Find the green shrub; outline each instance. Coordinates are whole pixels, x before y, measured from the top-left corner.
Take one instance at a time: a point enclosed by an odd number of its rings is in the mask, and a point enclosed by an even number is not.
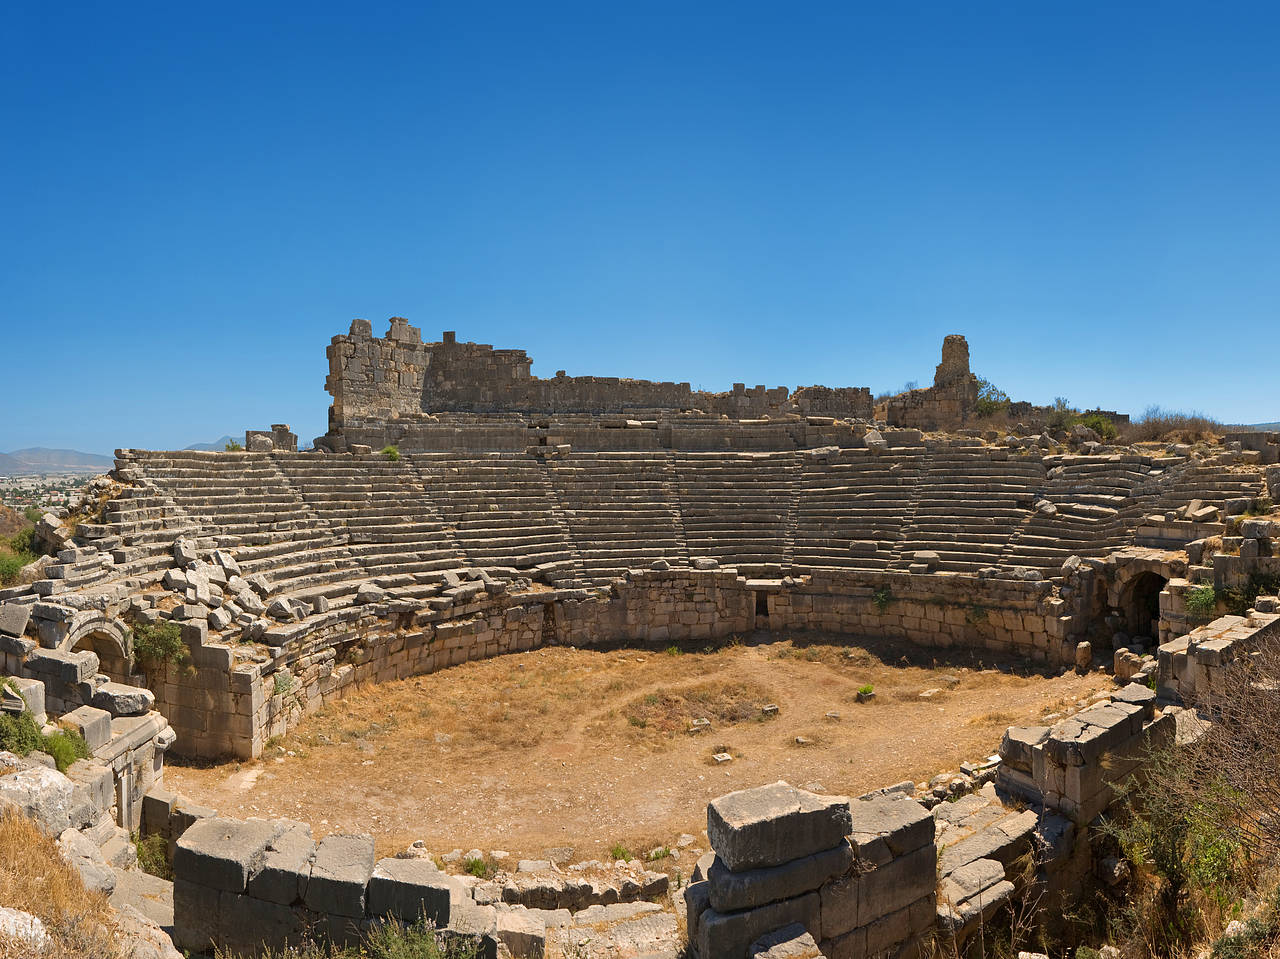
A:
[[[396,445],[389,444],[383,448],[381,452],[389,461],[394,462],[399,460],[401,455],[399,450]]]
[[[32,506],[27,508],[24,512],[25,517],[30,523],[34,524],[39,522],[43,515],[42,511],[38,507]]]
[[[859,687],[857,692],[863,695],[869,695],[874,692],[874,688],[873,684],[866,684]]]
[[[1117,427],[1110,419],[1098,413],[1092,413],[1083,417],[1080,421],[1083,425],[1094,431],[1105,441],[1109,442],[1115,440],[1118,434]]]
[[[76,760],[89,758],[90,752],[86,742],[78,732],[67,730],[60,730],[42,738],[40,749],[53,757],[59,772],[65,772]]]
[[[144,872],[172,882],[173,877],[172,866],[168,857],[168,843],[164,836],[156,834],[143,838],[136,832],[131,836],[137,852],[139,866]]]
[[[1189,590],[1185,595],[1185,603],[1187,611],[1198,619],[1210,618],[1216,610],[1217,602],[1217,595],[1213,585],[1202,585]]]
[[[229,452],[236,452],[244,450],[242,444],[235,440],[230,440],[224,444],[224,451]]]
[[[287,696],[296,689],[297,683],[296,679],[290,671],[286,669],[282,669],[275,674],[273,690],[273,695]]]
[[[979,418],[989,418],[1006,411],[1010,404],[1010,397],[1006,393],[984,378],[979,378],[977,399],[974,405],[974,414]]]
[[[21,570],[26,564],[23,557],[7,552],[0,552],[0,586],[7,586],[13,584],[17,579]]]
[[[25,710],[17,717],[7,713],[0,713],[0,749],[25,757],[31,752],[41,748],[44,738],[31,713]]]
[[[9,540],[11,548],[15,553],[35,556],[34,535],[34,528],[24,528],[14,535]]]
[[[463,860],[464,870],[469,874],[481,879],[486,879],[490,878],[495,874],[496,870],[494,866],[482,857],[472,857]]]
[[[133,627],[133,657],[136,666],[149,676],[159,673],[170,666],[179,667],[187,665],[190,659],[189,651],[182,639],[180,625],[170,620],[156,624],[140,623]]]

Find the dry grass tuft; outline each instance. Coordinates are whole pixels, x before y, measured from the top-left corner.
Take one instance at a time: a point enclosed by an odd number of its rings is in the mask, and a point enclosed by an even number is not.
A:
[[[0,816],[0,905],[30,913],[43,921],[52,942],[41,959],[118,959],[119,954],[114,941],[113,914],[104,896],[86,890],[78,874],[61,858],[55,841],[40,830],[33,821],[12,810],[5,810]],[[27,959],[31,953],[29,945],[0,937],[0,959]]]
[[[634,727],[654,730],[667,734],[683,733],[688,730],[695,719],[708,719],[716,728],[762,718],[761,707],[771,701],[769,691],[755,684],[730,682],[709,682],[682,689],[659,689],[634,700],[623,709],[624,718]]]

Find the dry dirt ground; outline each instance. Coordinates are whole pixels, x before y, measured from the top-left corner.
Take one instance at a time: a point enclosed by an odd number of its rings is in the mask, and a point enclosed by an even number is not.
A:
[[[706,802],[729,791],[783,779],[819,792],[855,795],[909,778],[918,782],[994,752],[1006,725],[1037,721],[1109,686],[1104,674],[1045,676],[973,660],[934,661],[935,651],[905,650],[902,643],[804,642],[757,636],[751,643],[701,652],[550,648],[461,665],[435,674],[361,689],[312,716],[253,762],[209,766],[168,764],[166,786],[232,817],[287,817],[308,822],[316,833],[368,831],[376,836],[379,855],[389,855],[422,838],[433,853],[478,848],[540,858],[547,850],[571,847],[573,859],[604,858],[617,843],[639,852],[674,844],[683,832],[704,840]],[[875,700],[859,705],[857,690],[873,684]],[[690,734],[694,719],[710,719],[710,730]],[[762,705],[777,704],[777,717],[763,718]],[[731,752],[730,763],[715,764],[712,753]]]

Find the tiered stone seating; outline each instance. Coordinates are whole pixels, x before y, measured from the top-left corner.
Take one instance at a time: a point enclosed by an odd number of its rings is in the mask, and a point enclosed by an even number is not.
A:
[[[998,563],[1015,529],[1030,515],[1037,493],[1045,482],[1045,469],[1039,458],[1009,456],[1003,451],[993,452],[974,441],[946,441],[930,443],[926,469],[922,472],[917,489],[918,499],[912,518],[902,531],[895,567],[908,568],[917,549],[937,552],[941,571],[970,572]]]
[[[673,493],[674,475],[670,454],[666,453],[600,453],[573,454],[548,463],[550,478],[564,510],[564,516],[579,557],[583,576],[592,583],[605,583],[631,568],[644,567],[659,559],[681,564],[688,557],[679,505]]]
[[[573,579],[579,574],[578,561],[543,462],[522,453],[497,453],[462,456],[451,454],[421,453],[411,457],[436,508],[469,564],[484,567],[509,567],[521,570],[540,569],[548,579]]]
[[[1259,473],[1243,473],[1231,472],[1220,466],[1209,466],[1188,464],[1174,471],[1173,483],[1164,486],[1159,497],[1148,508],[1149,512],[1162,513],[1168,510],[1180,509],[1193,500],[1199,499],[1207,506],[1222,507],[1227,499],[1254,498],[1262,496],[1265,488]]]
[[[231,548],[245,576],[263,573],[274,592],[289,593],[350,576],[336,571],[356,566],[345,547],[346,536],[338,533],[291,488],[268,453],[179,451],[162,453],[136,452],[135,464],[144,470],[151,485],[179,506],[193,525],[193,534],[214,537],[220,546]]]
[[[865,449],[844,449],[819,455],[807,452],[800,453],[793,562],[799,568],[826,567],[861,569],[885,569],[894,557],[904,517],[912,510],[920,475],[920,457],[912,452],[897,451],[891,456],[878,456]]]
[[[1034,510],[1015,532],[1002,556],[1000,565],[1036,568],[1048,574],[1058,570],[1064,560],[1073,555],[1098,556],[1131,542],[1133,521],[1143,510],[1142,497],[1150,481],[1151,467],[1141,456],[1066,456],[1049,460],[1050,469],[1039,496],[1054,508]]]
[[[319,515],[323,516],[337,534],[343,534],[359,579],[419,576],[466,565],[452,537],[448,533],[416,469],[405,460],[391,461],[381,455],[319,457],[313,454],[278,452],[271,455],[287,484]],[[344,591],[341,586],[324,591],[330,599]],[[347,567],[340,567],[344,575],[327,577],[337,583],[346,578]],[[355,590],[349,582],[345,591]]]
[[[747,567],[790,563],[798,460],[795,453],[673,453],[675,480],[689,555],[713,557],[723,564]]]

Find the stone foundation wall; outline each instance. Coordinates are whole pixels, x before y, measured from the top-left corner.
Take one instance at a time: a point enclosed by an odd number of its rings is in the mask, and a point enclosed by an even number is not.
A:
[[[432,602],[384,599],[338,610],[317,621],[276,626],[262,637],[268,651],[250,659],[231,646],[208,642],[204,623],[185,623],[182,635],[191,649],[191,667],[181,673],[172,670],[152,682],[157,704],[179,734],[175,749],[181,755],[256,757],[267,740],[292,728],[301,718],[363,684],[420,675],[468,661],[560,643],[584,647],[627,643],[668,644],[722,640],[761,628],[895,638],[926,646],[982,649],[1051,664],[1072,662],[1076,620],[1046,582],[899,573],[828,572],[794,579],[746,579],[731,569],[681,569],[635,571],[607,588],[505,593],[477,581]]]

